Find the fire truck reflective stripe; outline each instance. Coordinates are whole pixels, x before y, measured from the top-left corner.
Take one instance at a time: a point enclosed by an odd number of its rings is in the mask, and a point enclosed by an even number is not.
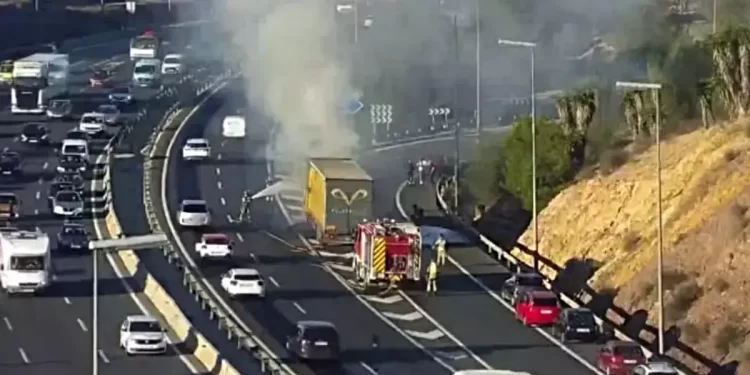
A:
[[[374,239],[373,247],[372,270],[375,275],[379,275],[385,273],[386,261],[386,242],[385,237],[379,236]]]

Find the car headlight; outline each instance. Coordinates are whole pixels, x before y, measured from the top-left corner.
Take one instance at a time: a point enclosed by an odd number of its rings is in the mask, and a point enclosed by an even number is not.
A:
[[[56,170],[59,172],[61,172],[61,173],[65,171],[65,170],[66,169],[61,166],[57,166]]]

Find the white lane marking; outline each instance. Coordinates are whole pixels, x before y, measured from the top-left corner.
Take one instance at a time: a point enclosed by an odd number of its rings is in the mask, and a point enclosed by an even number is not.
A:
[[[82,330],[85,332],[88,332],[88,329],[84,322],[79,318],[78,317],[77,322]]]
[[[258,261],[256,255],[253,253],[249,253],[249,255],[252,259],[253,261],[257,263]]]
[[[224,206],[226,206],[226,202],[225,198],[221,197],[220,200],[221,204]]]
[[[100,358],[105,364],[109,364],[110,362],[109,358],[106,355],[103,350],[99,349],[98,352],[98,354]]]
[[[217,187],[219,190],[223,189],[223,186],[221,181],[218,181],[217,183]]]
[[[218,154],[217,157],[218,160],[221,160],[222,158],[222,154]]]
[[[217,167],[215,170],[217,175],[219,176],[221,175],[221,171],[220,168]]]
[[[424,340],[433,341],[441,338],[447,336],[440,330],[436,329],[426,332],[411,330],[405,329],[404,331],[408,334],[417,338]]]
[[[41,192],[39,191],[37,191],[35,195],[35,199],[39,200],[41,196]]]
[[[27,364],[31,363],[31,362],[27,354],[24,349],[19,347],[18,350],[19,353],[24,363]]]
[[[479,287],[493,299],[499,303],[509,311],[514,313],[514,307],[501,298],[496,292],[492,290],[451,257],[447,255],[447,260],[452,264],[463,274]],[[538,327],[528,327],[535,330],[549,341],[562,350],[572,358],[580,363],[596,374],[601,374],[603,373],[581,356],[562,343],[544,330]],[[408,216],[403,207],[401,200],[401,196],[406,185],[406,182],[403,182],[396,191],[395,199],[397,208],[402,217],[408,219]],[[413,303],[418,311],[424,311],[420,307]],[[400,290],[398,294],[404,294],[408,300],[412,300]],[[467,351],[470,355],[473,352]],[[432,321],[431,317],[426,317]]]
[[[244,242],[244,238],[241,233],[236,233],[236,235],[237,237],[240,242]]]
[[[3,316],[3,320],[6,325],[6,326],[9,331],[13,331],[13,327],[9,319],[10,318],[4,317]]]
[[[294,245],[278,236],[274,235],[274,234],[264,230],[263,233],[270,237],[271,238],[285,245],[290,248],[295,249],[299,249],[299,247]]]
[[[369,374],[374,375],[379,375],[377,371],[373,368],[364,362],[360,362],[360,364]]]
[[[45,169],[47,169],[49,167],[49,163],[47,162],[44,163],[42,168]]]
[[[297,310],[298,310],[303,314],[307,314],[307,313],[297,302],[293,302],[293,304]]]
[[[371,302],[377,303],[380,304],[394,304],[403,301],[403,298],[400,296],[395,294],[387,297],[382,297],[374,295],[370,296],[364,296],[365,299]]]
[[[231,215],[227,214],[226,217],[226,218],[229,223],[232,223],[233,221],[233,220],[231,216]]]
[[[37,209],[34,210],[34,215],[39,215],[39,210]]]
[[[280,287],[279,283],[271,276],[269,276],[268,279],[274,286],[279,287]]]
[[[382,314],[391,319],[410,322],[418,320],[423,318],[423,315],[417,311],[413,311],[409,313],[402,314],[390,312],[384,312]]]
[[[72,304],[71,300],[67,297],[65,297],[63,298],[65,303],[69,305],[73,305]]]
[[[37,184],[41,184],[39,185],[43,184],[43,178],[40,177],[37,182],[39,183]]]

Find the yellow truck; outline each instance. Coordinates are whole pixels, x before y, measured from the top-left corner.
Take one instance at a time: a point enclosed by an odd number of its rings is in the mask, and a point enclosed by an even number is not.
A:
[[[343,241],[343,237],[350,237],[359,222],[372,219],[373,203],[372,189],[373,180],[356,161],[346,158],[310,158],[308,164],[308,174],[304,197],[304,211],[308,220],[315,228],[317,240],[323,244],[335,241]]]
[[[0,221],[10,221],[18,218],[20,210],[20,203],[18,199],[15,194],[11,193],[0,193]]]
[[[13,78],[13,60],[5,60],[0,63],[0,83],[4,83],[8,84],[12,82]]]

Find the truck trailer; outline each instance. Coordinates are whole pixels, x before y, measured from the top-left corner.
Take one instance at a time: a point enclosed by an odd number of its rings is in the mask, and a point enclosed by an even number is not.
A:
[[[11,94],[11,113],[25,113],[40,114],[46,111],[48,101],[58,96],[68,94],[69,56],[65,54],[38,53],[13,62]]]
[[[373,202],[372,192],[373,180],[354,160],[346,158],[310,158],[308,164],[308,174],[304,197],[304,211],[308,221],[315,227],[316,239],[322,244],[335,242],[340,243],[353,242],[352,235],[358,223],[371,219]]]

